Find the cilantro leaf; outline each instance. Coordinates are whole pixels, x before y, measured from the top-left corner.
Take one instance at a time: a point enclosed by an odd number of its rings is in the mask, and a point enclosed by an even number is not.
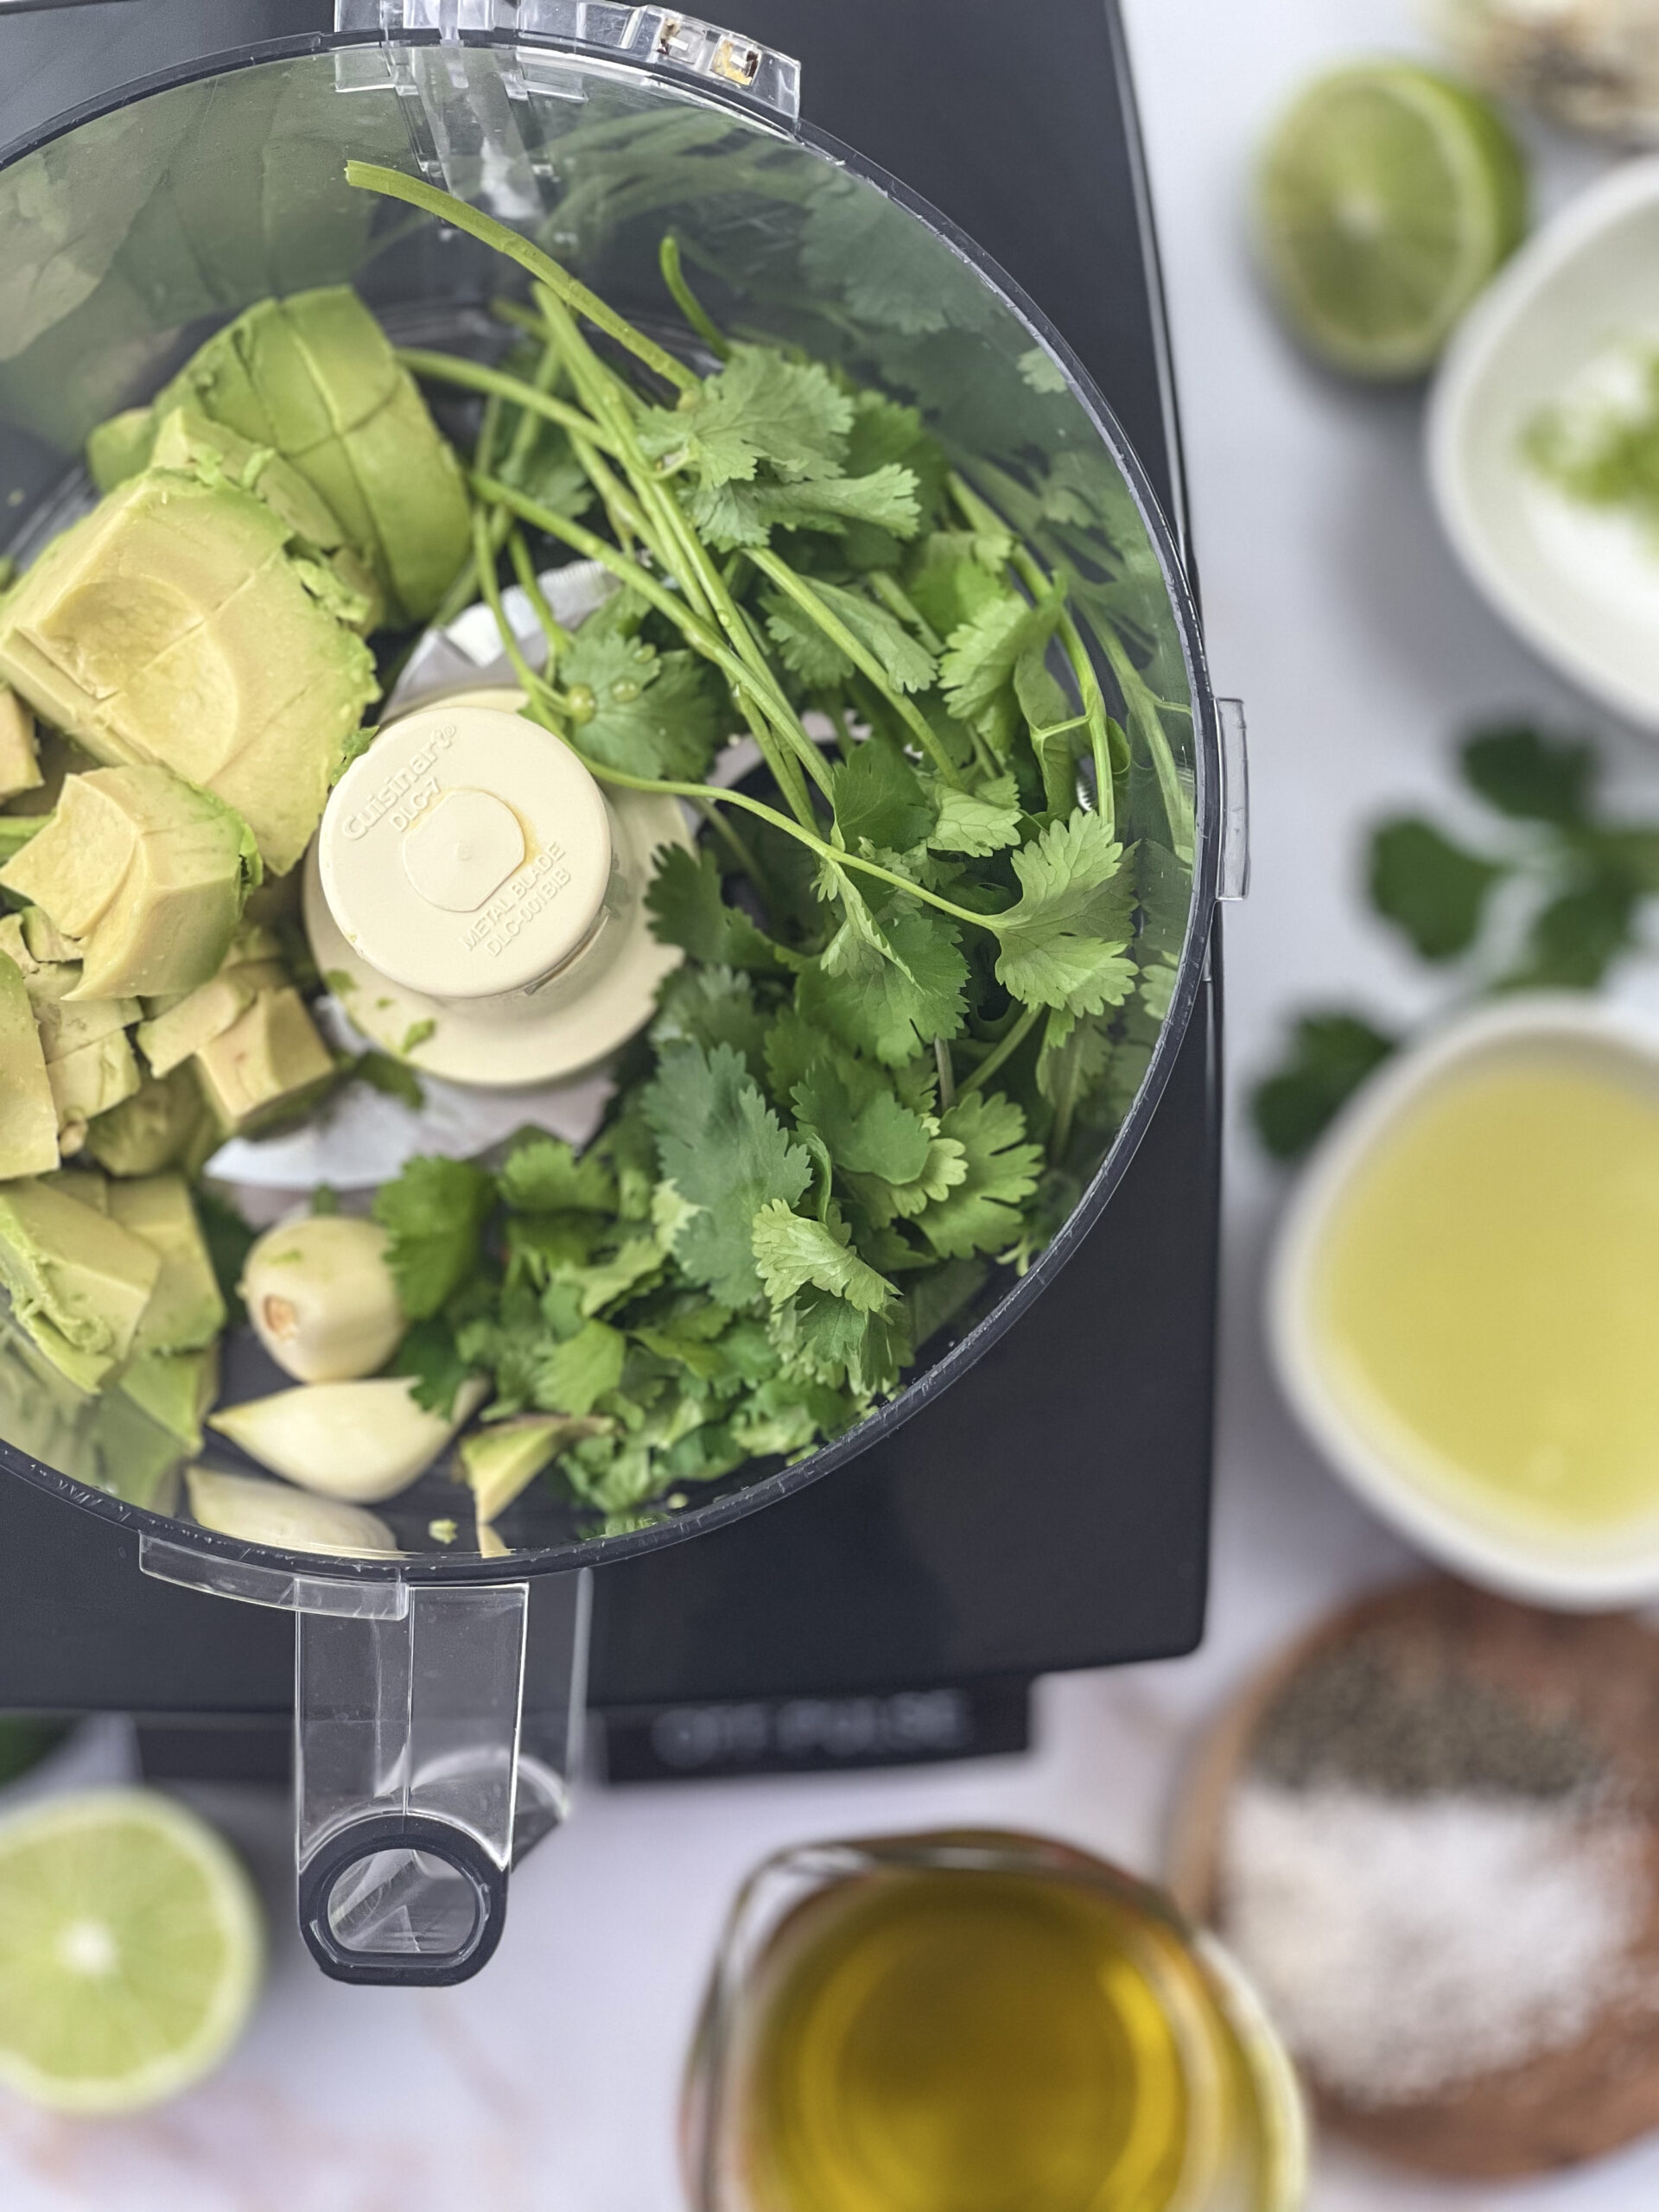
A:
[[[373,1217],[389,1234],[386,1258],[405,1313],[416,1321],[435,1316],[479,1265],[482,1230],[496,1200],[496,1180],[486,1171],[467,1160],[419,1155],[407,1161],[398,1176],[378,1188],[372,1208]]]
[[[503,1163],[499,1176],[501,1198],[509,1207],[531,1215],[570,1212],[609,1215],[614,1211],[617,1199],[616,1181],[602,1154],[590,1147],[579,1160],[568,1142],[537,1130],[522,1134]]]
[[[1036,1078],[1039,1092],[1046,1102],[1056,1106],[1075,1099],[1103,1075],[1111,1052],[1106,1029],[1098,1020],[1076,1016],[1057,1008],[1049,1014],[1037,1064]]]
[[[836,690],[847,683],[855,672],[853,662],[803,607],[783,593],[773,591],[761,596],[768,632],[785,667],[812,690]]]
[[[621,1383],[627,1340],[622,1332],[599,1319],[588,1319],[574,1336],[550,1347],[539,1366],[534,1388],[534,1402],[543,1410],[580,1416],[590,1414],[597,1402]]]
[[[820,960],[803,969],[795,992],[798,1009],[809,1021],[821,1022],[842,1045],[893,1066],[909,1060],[936,1036],[950,1039],[960,1033],[965,1014],[964,990],[969,971],[950,921],[894,893],[871,910],[887,950],[883,951],[850,921],[843,923]]]
[[[587,719],[575,718],[574,734],[578,747],[623,772],[673,780],[698,781],[705,775],[722,732],[721,697],[708,664],[687,650],[658,654],[654,647],[609,624],[598,627],[592,620],[582,626],[559,662],[560,677],[569,694],[594,704]]]
[[[815,194],[809,203],[802,238],[802,268],[810,283],[823,296],[842,298],[859,321],[913,336],[946,329],[950,319],[941,298],[938,268],[913,226],[898,224],[893,211],[877,193],[853,181],[836,179]]]
[[[935,531],[921,543],[919,558],[910,569],[906,586],[912,601],[939,635],[949,639],[953,632],[973,622],[989,603],[1006,595],[1001,573],[1013,552],[1013,540],[1006,536],[993,539],[962,531]]]
[[[823,1223],[798,1215],[780,1199],[766,1206],[755,1217],[752,1233],[755,1262],[770,1301],[778,1306],[809,1284],[866,1313],[880,1310],[894,1295],[893,1286],[851,1249],[850,1234],[844,1224]]]
[[[657,1136],[660,1170],[683,1205],[697,1210],[680,1224],[671,1243],[685,1275],[709,1287],[720,1303],[736,1310],[754,1304],[762,1294],[751,1240],[754,1216],[774,1198],[791,1205],[804,1192],[812,1173],[807,1152],[791,1143],[737,1053],[724,1044],[708,1051],[693,1042],[667,1046],[644,1096],[644,1111]]]
[[[792,1098],[798,1121],[816,1129],[824,1141],[836,1166],[850,1173],[872,1174],[893,1184],[910,1184],[922,1173],[929,1152],[929,1132],[923,1118],[899,1103],[887,1079],[874,1069],[841,1054],[820,1058],[794,1087]]]
[[[1100,816],[1078,810],[1014,854],[1013,866],[1022,889],[1020,901],[997,921],[1001,948],[995,971],[1007,990],[1027,1004],[1059,1007],[1076,1014],[1094,1014],[1124,1001],[1134,983],[1136,970],[1126,955],[1133,891],[1122,866],[1123,851]]]
[[[692,1041],[709,1046],[725,1042],[741,1053],[759,1080],[765,1071],[767,1039],[774,1026],[757,1007],[751,977],[723,967],[688,964],[670,976],[659,993],[661,1009],[651,1026],[650,1039],[659,1047],[674,1042]]]
[[[1022,815],[1012,775],[990,779],[976,793],[946,785],[940,786],[938,822],[926,841],[931,849],[982,858],[1019,842]]]
[[[1014,687],[1015,671],[1031,648],[1044,646],[1058,622],[1063,603],[1058,590],[1033,604],[1006,588],[950,635],[938,672],[950,714],[978,730],[1005,759],[1023,720]]]
[[[809,1284],[772,1314],[772,1333],[788,1374],[834,1388],[845,1387],[861,1404],[895,1388],[911,1352],[906,1313],[899,1301],[878,1312],[863,1312],[843,1300]]]
[[[926,840],[932,842],[938,818],[932,798],[897,745],[874,735],[855,747],[849,758],[833,771],[834,800],[836,823],[852,851],[863,841],[873,846],[902,852]],[[944,786],[950,797],[967,797]]]
[[[1378,913],[1402,930],[1421,957],[1435,962],[1452,958],[1469,950],[1478,932],[1488,893],[1507,870],[1454,844],[1428,822],[1414,817],[1404,817],[1380,825],[1372,836],[1369,875],[1370,896]]]
[[[1500,726],[1476,734],[1463,747],[1459,763],[1466,783],[1489,804],[1508,817],[1571,827],[1586,822],[1597,773],[1594,749],[1581,741],[1554,741],[1525,726]]]
[[[1594,988],[1615,958],[1631,945],[1638,893],[1630,885],[1611,877],[1602,877],[1558,895],[1537,913],[1529,930],[1525,957],[1517,971],[1504,979],[1507,988]]]
[[[1337,1012],[1303,1016],[1296,1022],[1283,1066],[1256,1086],[1249,1109],[1264,1148],[1278,1159],[1291,1160],[1306,1151],[1356,1090],[1395,1049],[1396,1041],[1357,1015]]]
[[[957,1140],[942,1135],[938,1120],[931,1115],[921,1117],[928,1144],[917,1174],[906,1179],[857,1173],[849,1176],[851,1190],[875,1230],[883,1230],[897,1218],[914,1218],[965,1180],[968,1171],[966,1150]]]
[[[949,461],[939,443],[924,428],[919,410],[868,389],[857,394],[844,469],[849,478],[863,475],[889,464],[901,465],[915,477],[923,507],[930,513],[939,506],[949,473]],[[896,557],[896,548],[881,564],[889,566]]]
[[[910,470],[894,463],[860,476],[817,479],[810,482],[699,486],[686,501],[690,520],[710,543],[722,550],[768,543],[773,527],[840,533],[850,524],[868,524],[905,538],[913,535],[921,520],[915,478]]]
[[[944,1257],[966,1258],[979,1251],[997,1251],[1015,1238],[1022,1224],[1018,1205],[1035,1190],[1043,1160],[1039,1147],[1025,1141],[1026,1121],[1020,1108],[1005,1095],[969,1093],[940,1117],[944,1135],[962,1147],[966,1164],[963,1176],[940,1202],[929,1206],[918,1217],[922,1231],[933,1249]]]
[[[894,690],[905,693],[931,688],[937,672],[934,659],[890,610],[855,591],[816,579],[810,586],[815,595],[878,662]]]
[[[671,470],[694,469],[706,486],[753,480],[763,462],[786,481],[840,474],[854,412],[853,402],[821,365],[791,361],[767,346],[734,345],[728,363],[673,410],[654,410],[639,426],[640,444],[647,454]]]
[[[448,1419],[461,1387],[474,1370],[470,1362],[461,1357],[454,1329],[442,1315],[434,1315],[411,1323],[388,1370],[391,1375],[413,1377],[412,1396],[418,1405]]]
[[[741,909],[727,902],[722,894],[721,869],[712,851],[705,846],[695,853],[677,845],[663,848],[658,857],[656,870],[645,895],[652,934],[663,942],[680,945],[697,960],[716,966],[766,973],[783,972],[778,949]]]

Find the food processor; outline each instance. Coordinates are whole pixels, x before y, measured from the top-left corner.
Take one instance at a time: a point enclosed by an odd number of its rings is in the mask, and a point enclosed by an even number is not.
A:
[[[1155,842],[1171,861],[1139,918],[1142,947],[1168,966],[1167,1009],[1080,1200],[1023,1274],[1002,1267],[868,1419],[791,1465],[760,1460],[609,1529],[550,1484],[535,1484],[485,1536],[434,1537],[461,1496],[441,1466],[380,1510],[395,1548],[385,1556],[283,1550],[219,1535],[187,1516],[154,1439],[77,1420],[0,1372],[0,1506],[9,1581],[0,1629],[0,1701],[162,1711],[265,1712],[292,1623],[299,1916],[323,1971],[352,1981],[454,1982],[480,1969],[502,1934],[508,1868],[564,1816],[585,1709],[595,1580],[603,1704],[657,1710],[649,1738],[659,1770],[708,1766],[754,1675],[745,1634],[806,1637],[763,1687],[803,1705],[870,1681],[823,1654],[868,1639],[895,1699],[864,1720],[893,1756],[976,1749],[957,1709],[925,1700],[956,1677],[1018,1681],[1043,1667],[1185,1648],[1201,1621],[1213,1279],[1217,902],[1244,888],[1243,719],[1212,697],[1179,543],[1102,390],[1058,332],[966,234],[887,170],[813,124],[813,71],[779,50],[793,11],[755,5],[734,29],[606,0],[338,0],[334,24],[174,67],[33,130],[0,161],[0,491],[13,558],[28,559],[90,502],[81,444],[96,423],[150,397],[207,333],[258,298],[349,281],[399,344],[483,348],[500,268],[468,238],[345,184],[348,158],[426,178],[533,238],[644,328],[665,327],[657,245],[670,219],[713,315],[732,329],[804,350],[913,404],[962,470],[1071,583],[1071,606],[1129,735],[1125,838]],[[926,1485],[971,1588],[1001,1581],[1071,1624],[1040,1655],[1005,1622],[976,1637],[893,1567],[905,1456],[932,1437]],[[513,1092],[511,1119],[446,1067],[433,1085],[450,1150],[480,1149],[527,1119],[569,1135],[593,1127],[603,1066],[571,1077]],[[901,47],[925,85],[962,10],[935,6],[902,35],[863,3],[836,10],[835,84],[880,101]],[[416,1133],[381,1125],[344,1156],[328,1128],[219,1156],[208,1173],[278,1192],[324,1179],[347,1191],[378,1144],[421,1149]],[[1111,117],[1136,222],[1124,342],[1157,354],[1158,317],[1129,120]],[[1031,1465],[1026,1504],[989,1503],[975,1464],[1078,1455],[1080,1425],[1090,1445],[1056,1514]],[[1065,52],[988,13],[976,29],[982,84],[1012,92],[1033,54],[1064,69]],[[1074,1565],[1111,1558],[1105,1578],[1044,1595],[1026,1520]],[[228,1345],[226,1400],[269,1389],[272,1371],[246,1331]],[[1180,524],[1166,369],[1144,425]],[[461,624],[448,635],[486,690],[505,670]],[[701,1588],[675,1567],[691,1537],[724,1563]],[[834,1719],[796,1713],[804,1747],[833,1756]],[[794,1524],[794,1559],[766,1552],[772,1521]],[[942,1427],[960,1391],[976,1409],[965,1430]],[[1111,322],[1095,360],[1110,386]],[[336,922],[362,885],[324,900]]]

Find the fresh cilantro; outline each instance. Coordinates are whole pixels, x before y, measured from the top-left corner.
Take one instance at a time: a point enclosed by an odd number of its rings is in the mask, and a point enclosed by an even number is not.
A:
[[[894,1296],[893,1286],[852,1250],[847,1228],[798,1216],[781,1199],[761,1209],[753,1222],[753,1242],[755,1262],[767,1295],[776,1306],[810,1285],[847,1303],[863,1314],[879,1311]]]
[[[569,697],[581,703],[572,719],[576,746],[604,764],[638,776],[696,782],[705,775],[722,731],[720,694],[708,664],[687,650],[664,653],[612,626],[599,629],[593,620],[581,626],[559,663],[559,676]]]
[[[707,846],[695,855],[678,845],[663,849],[645,898],[653,935],[664,943],[677,944],[700,961],[714,965],[764,974],[780,971],[782,964],[776,947],[741,910],[723,899],[719,864]]]
[[[1461,747],[1460,766],[1464,779],[1475,792],[1498,812],[1516,819],[1571,826],[1586,821],[1598,771],[1593,748],[1580,741],[1553,741],[1529,727],[1504,725],[1475,734]]]
[[[753,978],[723,967],[686,964],[669,978],[660,991],[660,1010],[651,1027],[651,1040],[657,1047],[687,1040],[709,1047],[724,1042],[740,1052],[758,1080],[765,1072],[767,1039],[777,1026],[757,1004]]]
[[[1013,995],[1028,1005],[1052,1007],[1077,1014],[1095,1014],[1123,1002],[1135,982],[1135,964],[1126,957],[1133,891],[1122,866],[1122,850],[1100,815],[1077,810],[1065,822],[1056,822],[1014,855],[1013,866],[1022,891],[1019,902],[998,920],[997,977]]]
[[[1506,872],[1503,867],[1463,849],[1425,820],[1406,817],[1380,825],[1373,834],[1370,865],[1370,893],[1377,912],[1402,930],[1421,957],[1436,962],[1453,958],[1468,950],[1478,935],[1488,893]]]
[[[501,1165],[499,1179],[501,1197],[508,1206],[523,1214],[582,1213],[607,1215],[614,1211],[617,1200],[616,1182],[601,1149],[591,1148],[578,1159],[569,1142],[539,1132],[528,1132],[518,1141]]]
[[[943,1135],[961,1147],[966,1166],[959,1182],[918,1217],[921,1230],[934,1249],[945,1257],[958,1258],[1001,1250],[1016,1236],[1020,1226],[1020,1205],[1035,1188],[1043,1158],[1039,1147],[1027,1141],[1025,1116],[1017,1104],[1005,1096],[972,1093],[959,1101],[941,1116]]]
[[[824,478],[801,483],[755,484],[736,483],[696,489],[687,504],[692,523],[712,544],[722,550],[766,544],[774,528],[842,533],[849,524],[866,524],[905,538],[913,535],[921,521],[916,480],[909,469],[892,463],[858,477]]]
[[[999,777],[973,791],[946,786],[940,791],[938,820],[926,842],[933,850],[982,858],[1020,842],[1021,816],[1013,777]]]
[[[418,1075],[405,1063],[382,1051],[369,1049],[359,1054],[353,1064],[353,1075],[380,1094],[391,1096],[417,1112],[424,1104],[424,1090]]]
[[[1503,981],[1507,988],[1593,988],[1600,983],[1614,959],[1631,945],[1639,894],[1630,883],[1604,874],[1550,899],[1534,918],[1521,962]]]
[[[1295,1024],[1286,1065],[1258,1085],[1251,1100],[1252,1118],[1263,1145],[1276,1158],[1293,1160],[1309,1148],[1351,1096],[1395,1048],[1395,1041],[1358,1015],[1338,1012],[1301,1016]]]
[[[833,772],[836,819],[850,850],[859,850],[861,844],[902,851],[926,841],[935,842],[940,812],[924,784],[896,744],[874,735],[854,749],[850,757]],[[945,796],[974,804],[968,793],[957,793],[946,787]]]
[[[1006,760],[1022,719],[1014,686],[1015,672],[1031,649],[1046,645],[1058,621],[1063,604],[1057,592],[1033,605],[1007,588],[950,635],[939,672],[949,709],[956,717],[978,729]]]
[[[842,1053],[817,1059],[794,1087],[792,1096],[798,1119],[821,1134],[837,1166],[849,1173],[874,1175],[893,1184],[909,1185],[922,1174],[929,1155],[929,1129],[924,1118],[902,1105],[880,1071]]]
[[[398,1177],[379,1187],[372,1205],[373,1217],[389,1234],[386,1257],[405,1313],[417,1321],[437,1314],[479,1265],[482,1232],[496,1199],[495,1178],[471,1162],[434,1156],[418,1156],[407,1162]]]
[[[1007,595],[1002,574],[1013,550],[1013,540],[1005,535],[991,541],[962,531],[935,531],[923,540],[906,580],[910,599],[937,633],[944,639],[972,624],[990,603]]]
[[[790,360],[770,348],[742,344],[733,348],[730,360],[672,411],[653,410],[639,431],[643,450],[669,471],[693,470],[707,486],[754,480],[764,464],[785,482],[840,474],[854,414],[853,403],[823,367]]]
[[[413,1377],[412,1395],[418,1405],[447,1419],[450,1415],[459,1390],[473,1371],[472,1364],[461,1356],[454,1329],[442,1315],[434,1315],[410,1324],[389,1368],[392,1375]]]
[[[537,1370],[534,1401],[541,1409],[578,1416],[590,1414],[597,1403],[621,1382],[627,1339],[620,1331],[600,1320],[589,1319],[574,1336],[552,1346]]]
[[[656,1134],[661,1173],[683,1205],[694,1209],[671,1241],[675,1255],[688,1279],[708,1286],[720,1303],[736,1310],[757,1302],[763,1292],[753,1250],[753,1221],[763,1206],[778,1198],[792,1205],[806,1188],[811,1173],[806,1152],[791,1141],[737,1053],[723,1044],[709,1051],[688,1042],[666,1047],[645,1095],[645,1115]]]
[[[893,1066],[906,1062],[938,1037],[948,1039],[961,1033],[969,972],[954,925],[936,912],[890,894],[870,909],[880,935],[880,946],[851,921],[843,922],[819,962],[804,969],[797,987],[797,1007],[808,1020],[820,1021],[842,1044]]]

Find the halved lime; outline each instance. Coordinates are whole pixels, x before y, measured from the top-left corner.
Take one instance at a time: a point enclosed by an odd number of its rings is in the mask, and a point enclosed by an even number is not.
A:
[[[1351,372],[1378,378],[1412,377],[1432,365],[1458,319],[1524,233],[1527,190],[1523,157],[1500,115],[1479,96],[1432,71],[1395,60],[1345,67],[1312,84],[1279,121],[1264,151],[1258,187],[1259,224],[1267,268],[1289,321],[1311,348]]]
[[[232,1852],[206,1824],[175,1802],[143,1789],[108,1789],[52,1798],[0,1822],[0,2083],[44,2106],[83,2113],[127,2111],[173,2094],[202,2077],[225,2056],[245,2024],[258,1987],[264,1955],[263,1915],[249,1879]]]

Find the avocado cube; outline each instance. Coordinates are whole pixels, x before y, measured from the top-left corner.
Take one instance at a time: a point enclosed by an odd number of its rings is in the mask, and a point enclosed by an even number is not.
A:
[[[208,1103],[221,1127],[230,1133],[246,1133],[299,1108],[308,1096],[334,1081],[334,1061],[296,988],[264,989],[236,1021],[198,1052],[193,1063]]]
[[[58,931],[78,944],[84,965],[76,997],[105,1000],[131,994],[191,989],[213,974],[229,945],[257,863],[248,827],[226,804],[159,766],[130,765],[72,776],[47,829],[0,872],[3,887],[34,901]]]
[[[48,1067],[84,1046],[137,1020],[139,1001],[130,997],[83,1001],[74,995],[81,979],[81,969],[73,965],[55,964],[41,967],[26,980],[44,1056]]]
[[[195,1351],[181,1352],[142,1352],[134,1357],[120,1377],[118,1389],[193,1455],[202,1448],[204,1419],[218,1395],[219,1356],[217,1343]]]
[[[132,480],[53,543],[0,605],[0,674],[40,712],[107,765],[157,764],[217,796],[245,818],[267,867],[282,874],[300,857],[320,818],[335,765],[378,687],[369,651],[309,589],[302,564],[289,558],[289,527],[260,499],[231,485],[156,469]]]
[[[188,1184],[180,1174],[165,1173],[152,1176],[112,1182],[109,1186],[111,1217],[153,1247],[161,1259],[161,1271],[137,1331],[134,1348],[136,1353],[194,1351],[217,1340],[227,1315]]]
[[[214,1147],[219,1141],[193,1070],[187,1065],[175,1069],[166,1077],[147,1080],[130,1096],[88,1122],[84,1148],[109,1174],[125,1177],[152,1174],[179,1164],[200,1165],[196,1155]]]
[[[58,1115],[25,977],[14,960],[0,950],[0,1178],[28,1177],[51,1172],[59,1165]]]
[[[154,1247],[119,1222],[37,1179],[25,1179],[0,1185],[0,1282],[10,1292],[17,1319],[44,1352],[85,1388],[95,1388],[130,1355],[143,1315],[161,1274],[162,1261]]]
[[[116,1030],[48,1065],[46,1072],[57,1114],[60,1152],[67,1156],[79,1152],[85,1142],[87,1127],[92,1120],[137,1093],[143,1078],[124,1031]]]
[[[0,803],[4,803],[29,791],[39,788],[43,780],[40,766],[33,719],[27,706],[14,690],[0,683]]]

